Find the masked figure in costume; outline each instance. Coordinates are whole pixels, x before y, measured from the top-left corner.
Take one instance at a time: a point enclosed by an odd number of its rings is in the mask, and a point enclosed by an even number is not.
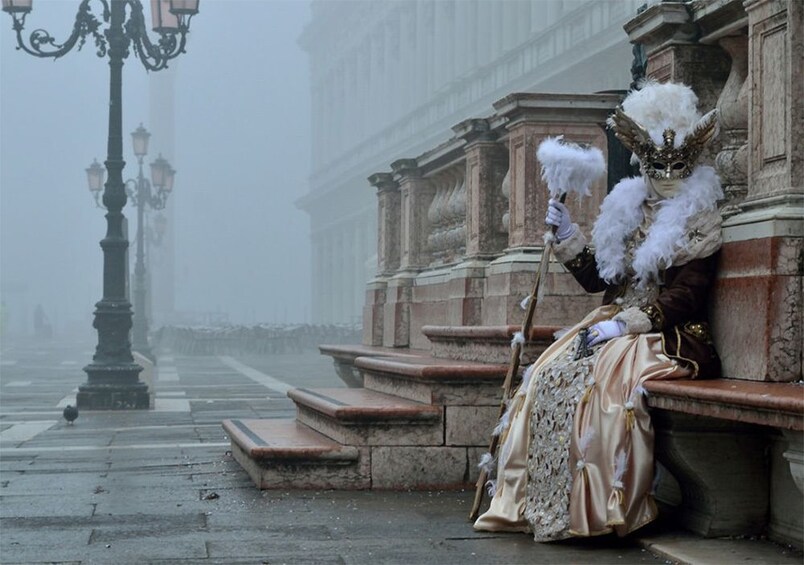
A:
[[[649,82],[627,96],[608,123],[639,162],[641,176],[621,180],[603,201],[589,243],[562,204],[551,200],[546,223],[556,227],[556,256],[588,292],[604,292],[603,304],[554,342],[527,371],[494,433],[501,435],[496,461],[487,455],[481,463],[490,473],[491,505],[473,524],[476,530],[531,532],[538,542],[615,532],[622,536],[657,518],[652,492],[654,478],[653,433],[642,386],[647,379],[718,378],[721,369],[706,322],[707,295],[715,274],[716,254],[721,245],[721,221],[716,202],[723,197],[718,176],[710,166],[695,166],[697,158],[716,131],[716,112],[699,115],[695,93],[684,85]]]

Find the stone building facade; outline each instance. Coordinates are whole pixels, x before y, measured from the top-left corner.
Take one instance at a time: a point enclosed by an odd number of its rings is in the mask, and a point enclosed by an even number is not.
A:
[[[486,116],[493,102],[512,92],[587,93],[628,88],[631,47],[621,28],[635,13],[644,0],[595,1],[591,0],[480,0],[330,1],[313,0],[311,20],[299,41],[310,56],[312,97],[312,167],[309,192],[297,204],[311,216],[313,322],[326,323],[357,323],[362,313],[365,283],[377,273],[377,217],[375,196],[366,178],[395,160],[420,153],[450,138],[452,126],[469,117]]]

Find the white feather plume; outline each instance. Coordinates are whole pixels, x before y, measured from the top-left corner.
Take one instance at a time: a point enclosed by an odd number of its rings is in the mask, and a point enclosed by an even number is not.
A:
[[[561,194],[572,192],[589,197],[591,184],[601,177],[606,169],[605,161],[602,152],[597,147],[590,147],[586,148],[574,143],[563,141],[563,136],[549,137],[542,141],[537,150],[537,157],[542,167],[541,176],[547,185],[551,197],[558,198]]]
[[[526,341],[523,332],[519,331],[514,333],[512,339],[511,344],[511,348],[514,349],[517,344],[524,345]]]
[[[498,436],[502,434],[509,427],[511,407],[509,406],[504,413],[493,430],[492,432],[492,436]]]
[[[487,476],[493,476],[496,466],[496,459],[488,451],[482,455],[479,463],[477,464],[478,468],[486,472]]]
[[[589,427],[580,438],[578,445],[579,450],[583,457],[585,457],[586,452],[589,446],[596,436],[596,432],[594,428]]]
[[[529,387],[532,376],[536,368],[536,364],[534,363],[529,366],[524,372],[520,386],[520,390],[527,391],[528,387]]]
[[[637,90],[631,91],[622,102],[622,108],[624,112],[646,130],[654,144],[661,146],[663,142],[663,132],[668,128],[673,129],[677,134],[673,145],[677,148],[682,145],[687,135],[691,133],[702,116],[697,109],[698,99],[691,87],[678,83],[660,83],[652,79],[645,79]],[[614,124],[610,118],[609,125]]]

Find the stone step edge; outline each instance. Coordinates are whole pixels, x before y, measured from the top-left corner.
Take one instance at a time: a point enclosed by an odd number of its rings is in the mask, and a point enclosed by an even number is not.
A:
[[[293,419],[227,419],[222,422],[222,427],[233,442],[253,460],[275,460],[305,462],[324,462],[343,463],[356,462],[359,457],[359,450],[353,446],[345,446],[323,435],[304,424]],[[296,436],[302,441],[295,445],[282,444],[281,437]],[[265,431],[272,428],[278,433],[269,438],[263,437]]]
[[[288,395],[295,403],[315,412],[320,413],[342,423],[367,423],[385,421],[433,421],[440,420],[442,416],[442,407],[431,405],[376,391],[361,388],[353,389],[314,389],[296,388],[288,391]],[[362,391],[378,398],[387,398],[388,406],[349,404],[335,398],[331,395],[343,391]]]
[[[351,363],[358,357],[420,357],[429,355],[429,351],[404,348],[396,348],[350,344],[338,344],[334,345],[322,344],[318,346],[320,354],[329,356],[339,361]]]
[[[496,326],[443,326],[427,325],[422,327],[422,332],[431,342],[436,341],[463,340],[474,341],[505,341],[510,342],[515,333],[521,331],[521,326],[510,325]],[[528,335],[528,341],[552,343],[556,332],[561,330],[561,326],[532,326]]]
[[[428,363],[421,357],[418,363],[399,358],[360,357],[355,360],[355,366],[359,369],[401,378],[410,379],[427,382],[459,383],[503,382],[508,370],[508,365],[453,361],[449,363],[435,358],[429,358],[434,362]]]

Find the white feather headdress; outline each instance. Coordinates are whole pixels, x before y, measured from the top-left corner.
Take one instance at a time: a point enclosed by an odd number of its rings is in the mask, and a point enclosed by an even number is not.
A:
[[[680,147],[683,143],[685,138],[691,133],[702,117],[697,108],[698,98],[690,87],[680,83],[660,83],[648,78],[641,85],[640,89],[632,91],[626,96],[621,105],[623,112],[646,130],[654,144],[659,145],[663,144],[663,132],[668,128],[674,130],[676,134],[674,142],[675,147]],[[609,126],[614,127],[614,120],[610,117],[608,121]]]

